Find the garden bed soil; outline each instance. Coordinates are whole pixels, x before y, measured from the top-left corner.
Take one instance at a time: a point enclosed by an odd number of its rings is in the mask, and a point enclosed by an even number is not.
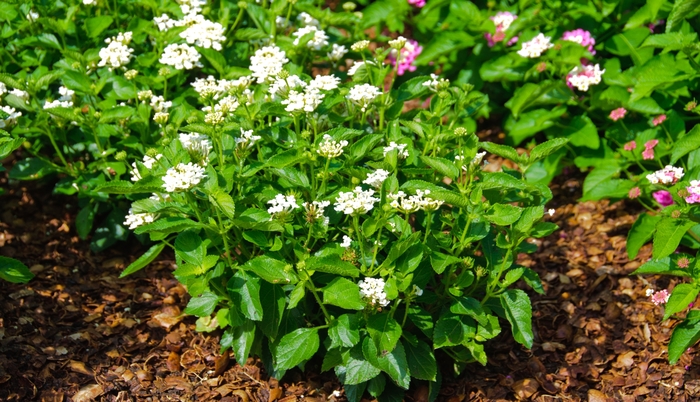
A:
[[[38,183],[9,183],[3,174],[0,183],[7,193],[0,197],[0,255],[16,258],[28,265],[37,277],[26,286],[0,282],[0,400],[5,401],[301,401],[345,401],[340,382],[330,373],[320,373],[316,362],[307,363],[306,371],[290,370],[283,379],[268,378],[259,360],[237,361],[231,353],[219,354],[219,333],[196,333],[194,317],[181,316],[188,297],[184,288],[172,277],[173,255],[166,253],[143,271],[119,280],[120,271],[144,251],[137,242],[121,243],[102,254],[91,253],[87,242],[79,240],[74,229],[75,199],[51,194],[51,186]],[[487,344],[488,365],[470,364],[459,377],[451,377],[449,366],[444,366],[439,400],[452,402],[529,400],[544,401],[691,401],[700,399],[700,381],[695,349],[689,350],[674,367],[667,363],[666,347],[674,321],[661,322],[662,308],[651,303],[645,293],[647,288],[663,289],[676,283],[663,277],[630,277],[626,276],[651,255],[647,245],[635,261],[627,261],[624,238],[639,211],[633,203],[575,202],[581,193],[579,178],[559,178],[553,186],[555,215],[549,219],[561,227],[553,235],[538,241],[539,252],[519,257],[521,263],[536,270],[543,279],[546,295],[532,294],[535,343],[531,351],[514,342],[506,324],[502,335]],[[427,401],[428,384],[415,381],[405,396],[406,401]]]

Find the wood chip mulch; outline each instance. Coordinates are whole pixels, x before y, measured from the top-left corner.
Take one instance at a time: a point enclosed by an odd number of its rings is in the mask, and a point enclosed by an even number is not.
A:
[[[6,176],[0,176],[0,186],[7,190],[0,200],[0,255],[16,258],[28,265],[37,277],[26,286],[0,282],[0,401],[302,401],[345,401],[340,383],[331,373],[319,373],[317,364],[308,363],[306,372],[292,370],[282,379],[268,378],[260,360],[250,358],[243,366],[231,354],[219,354],[219,332],[196,333],[193,317],[182,315],[188,296],[184,288],[172,277],[173,257],[166,253],[143,272],[118,280],[119,272],[143,251],[137,242],[121,243],[101,255],[90,252],[87,242],[80,241],[73,228],[77,208],[74,199],[51,194],[51,186],[39,183],[8,183]],[[533,302],[535,344],[530,351],[513,342],[506,323],[503,334],[487,345],[489,365],[471,364],[456,378],[448,366],[443,367],[443,383],[438,400],[451,402],[472,401],[692,401],[700,400],[700,374],[695,347],[689,349],[675,367],[667,364],[666,347],[675,320],[660,322],[664,311],[650,302],[644,291],[674,287],[676,279],[626,276],[650,257],[650,246],[645,246],[635,261],[626,259],[625,236],[640,210],[634,203],[575,202],[580,195],[580,178],[563,178],[555,181],[554,217],[547,218],[561,226],[553,235],[539,241],[537,254],[519,256],[520,263],[539,272],[547,294],[542,296],[530,292]],[[427,385],[415,380],[404,400],[427,402]]]

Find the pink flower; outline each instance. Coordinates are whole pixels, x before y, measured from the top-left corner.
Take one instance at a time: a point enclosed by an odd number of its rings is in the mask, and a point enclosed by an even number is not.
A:
[[[637,145],[635,141],[630,141],[624,145],[623,149],[627,151],[633,151],[635,148],[636,150]]]
[[[654,159],[654,153],[653,148],[657,145],[659,141],[655,139],[654,140],[650,140],[645,143],[645,149],[642,153],[643,159],[645,160],[649,160]]]
[[[536,65],[536,70],[541,73],[545,71],[547,67],[547,66],[546,62],[541,62]]]
[[[666,119],[667,118],[665,114],[663,114],[654,118],[652,121],[653,126],[657,126],[663,123]]]
[[[407,0],[408,4],[412,5],[416,7],[421,8],[425,6],[426,2],[425,0]]]
[[[659,191],[657,191],[652,194],[654,198],[661,206],[665,207],[673,204],[674,202],[671,193],[667,191],[663,190]]]
[[[562,38],[564,40],[574,42],[586,47],[591,54],[595,54],[596,53],[593,48],[595,44],[595,40],[588,31],[581,29],[577,29],[572,31],[567,31],[563,33]]]
[[[413,64],[415,60],[422,51],[422,48],[417,41],[409,39],[400,51],[393,50],[389,56],[392,65],[396,67],[397,59],[396,54],[399,53],[397,71],[398,75],[403,75],[407,71],[412,72],[416,70],[416,66]]]
[[[686,187],[686,190],[689,194],[685,199],[686,202],[690,204],[700,203],[700,180],[693,180],[690,182],[690,186]]]
[[[657,139],[653,139],[646,142],[644,146],[645,146],[645,149],[652,149],[657,145],[659,141]]]
[[[677,260],[677,266],[680,268],[684,269],[689,267],[690,262],[688,258],[686,257],[682,257]]]
[[[613,121],[617,121],[621,119],[626,115],[627,111],[625,108],[621,107],[611,111],[609,116]]]
[[[505,32],[510,26],[515,19],[517,19],[517,15],[513,14],[509,12],[499,12],[489,18],[494,22],[495,26],[495,34],[485,33],[484,35],[487,41],[489,47],[493,47],[496,43],[501,42],[505,39]],[[507,45],[510,46],[516,43],[518,39],[516,36],[508,41]]]
[[[638,198],[641,195],[641,191],[639,187],[633,187],[633,188],[629,190],[628,195],[629,198],[632,199]]]
[[[668,302],[668,300],[670,296],[667,290],[663,288],[663,290],[656,292],[651,295],[651,301],[656,305],[660,305]]]

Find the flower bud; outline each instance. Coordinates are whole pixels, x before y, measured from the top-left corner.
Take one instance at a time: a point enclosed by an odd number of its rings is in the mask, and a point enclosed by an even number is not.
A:
[[[278,78],[285,80],[290,76],[289,72],[285,70],[281,70],[278,74]]]
[[[463,127],[456,127],[454,131],[455,135],[460,136],[466,135],[467,134],[467,130]]]
[[[351,47],[352,50],[358,52],[362,51],[368,48],[370,42],[367,40],[361,40],[363,41],[359,41],[353,44]]]
[[[156,158],[159,153],[157,149],[155,148],[148,148],[146,152],[146,155],[152,158]]]
[[[671,217],[676,219],[680,217],[681,215],[681,211],[679,210],[675,210],[671,212]]]
[[[347,12],[351,12],[355,10],[356,8],[356,4],[352,2],[345,2],[344,4],[343,2],[342,8]]]
[[[247,9],[248,5],[246,1],[239,1],[237,4],[238,7],[242,9]]]
[[[124,151],[120,151],[115,154],[115,159],[118,161],[124,161],[127,157],[127,153]]]
[[[169,118],[169,113],[163,112],[156,112],[154,116],[154,120],[157,124],[161,125],[166,124]]]
[[[158,75],[161,76],[166,76],[170,74],[170,69],[167,67],[163,67],[158,70]]]
[[[138,75],[138,71],[136,70],[132,69],[125,72],[124,75],[127,80],[131,80],[135,78]]]

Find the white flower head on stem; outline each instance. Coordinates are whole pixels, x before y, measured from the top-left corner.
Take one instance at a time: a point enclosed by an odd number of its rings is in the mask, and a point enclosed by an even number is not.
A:
[[[126,46],[131,42],[132,34],[130,31],[125,33],[119,33],[117,36],[106,39],[105,41],[108,45],[107,47],[103,48],[98,52],[101,59],[98,64],[99,67],[107,66],[110,71],[116,68],[120,68],[129,63],[134,50]]]
[[[335,63],[341,60],[345,55],[348,51],[346,47],[342,45],[339,45],[334,43],[332,46],[331,51],[327,53],[327,58],[328,56],[329,60]]]
[[[361,108],[361,112],[365,112],[369,106],[373,103],[376,98],[382,94],[379,88],[374,86],[370,84],[360,84],[362,85],[357,85],[351,88],[347,96],[348,99],[354,104]]]
[[[328,91],[333,90],[337,88],[340,82],[339,78],[332,75],[317,75],[309,84],[309,88],[312,89],[323,90]]]
[[[673,167],[672,165],[668,165],[662,169],[655,172],[647,175],[646,178],[653,184],[674,184],[680,180],[684,176],[684,172],[682,167]]]
[[[191,162],[187,164],[180,163],[175,167],[168,169],[165,176],[163,178],[163,186],[167,192],[173,192],[187,190],[195,186],[200,183],[200,181],[206,177],[204,168]]]
[[[309,48],[317,51],[326,46],[328,46],[328,41],[329,37],[324,31],[312,25],[308,25],[301,28],[291,35],[296,38],[293,43],[294,46],[299,46],[301,38],[308,34],[313,34],[313,37],[307,42],[306,46]]]
[[[306,213],[307,222],[312,223],[318,220],[321,220],[325,223],[327,223],[328,218],[324,216],[324,209],[330,205],[330,201],[314,201],[310,203],[308,202],[303,203],[303,206]]]
[[[124,225],[128,226],[131,231],[142,225],[154,222],[157,217],[151,213],[133,213],[133,209],[130,209],[128,214],[125,218]]]
[[[147,155],[143,156],[142,164],[147,168],[145,169],[151,170],[158,160],[164,156],[161,154],[157,154],[154,158]],[[143,178],[142,177],[138,169],[137,163],[135,161],[132,165],[132,170],[130,171],[131,175],[131,181],[135,182]]]
[[[248,149],[253,147],[255,143],[261,139],[261,136],[253,135],[253,130],[245,130],[241,127],[241,137],[236,138],[235,141],[237,145],[244,149]]]
[[[389,177],[390,173],[383,169],[378,169],[374,172],[370,173],[367,177],[363,182],[364,183],[376,188],[380,188],[385,180]]]
[[[551,42],[551,38],[539,33],[538,35],[529,41],[522,44],[522,48],[517,52],[520,56],[528,58],[536,58],[541,56],[545,51],[554,46]]]
[[[212,48],[216,50],[222,50],[222,45],[220,44],[227,39],[224,35],[225,29],[221,24],[204,19],[190,26],[184,31],[179,34],[184,39],[190,44],[205,48]]]
[[[283,67],[289,60],[285,56],[287,54],[275,45],[270,46],[266,46],[256,51],[254,55],[251,58],[250,70],[253,72],[252,77],[256,78],[258,83],[263,83],[270,79],[277,77]]]
[[[329,159],[334,158],[340,156],[343,152],[343,148],[348,145],[348,141],[344,140],[339,141],[335,141],[330,135],[326,134],[323,137],[323,141],[319,144],[319,148],[317,151],[318,154]]]
[[[364,278],[359,284],[361,296],[367,300],[373,307],[386,307],[390,302],[386,299],[387,295],[384,291],[385,285],[385,281],[381,278]]]
[[[407,148],[407,144],[397,144],[396,142],[392,141],[388,146],[383,148],[383,154],[386,158],[386,155],[390,152],[396,149],[398,157],[402,159],[405,159],[409,157],[409,152],[405,149]]]
[[[366,213],[373,209],[375,203],[380,201],[380,199],[373,196],[375,192],[374,190],[369,190],[363,191],[361,187],[357,186],[352,192],[340,192],[337,197],[334,209],[339,212],[343,212],[347,215],[358,215]]]
[[[339,245],[344,248],[348,248],[351,246],[352,240],[349,236],[345,235],[344,234],[342,243]]]
[[[275,218],[279,218],[284,219],[296,209],[300,208],[296,200],[295,196],[291,195],[286,196],[282,194],[278,194],[278,195],[270,201],[266,202],[272,206],[268,208],[267,212],[272,215],[270,220]]]
[[[187,133],[179,133],[179,139],[183,147],[193,158],[204,166],[206,166],[209,154],[213,147],[210,140],[206,135],[195,133],[185,134]]]
[[[201,56],[194,47],[184,44],[170,44],[164,49],[163,53],[159,59],[160,63],[172,66],[178,70],[186,69],[189,70],[198,67],[203,67],[200,61]]]

